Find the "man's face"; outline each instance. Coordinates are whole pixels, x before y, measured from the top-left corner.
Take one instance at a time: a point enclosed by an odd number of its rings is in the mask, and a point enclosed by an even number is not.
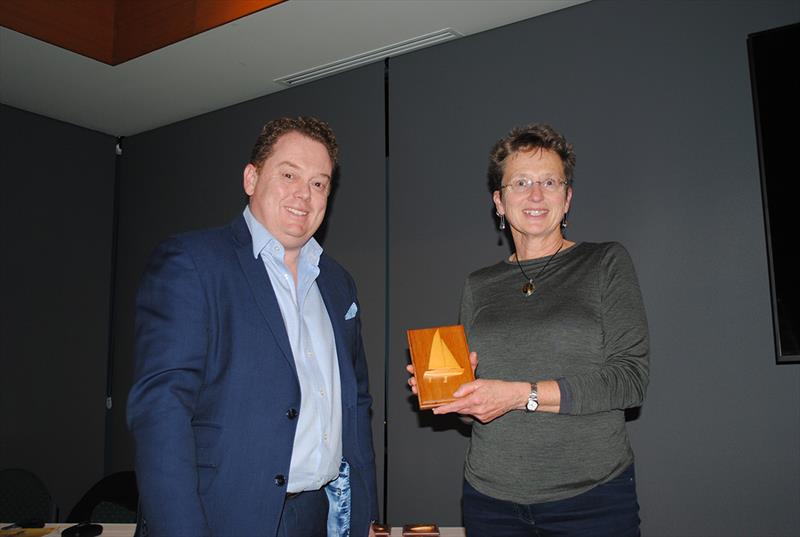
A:
[[[283,246],[287,253],[297,253],[313,235],[321,224],[325,214],[332,176],[333,164],[324,145],[297,132],[290,132],[281,136],[274,145],[271,153],[259,169],[249,163],[244,170],[244,190],[250,198],[249,205],[253,215]]]

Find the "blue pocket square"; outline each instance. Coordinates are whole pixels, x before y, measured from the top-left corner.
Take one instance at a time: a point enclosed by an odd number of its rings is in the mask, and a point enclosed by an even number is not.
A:
[[[358,309],[356,303],[352,303],[345,315],[345,320],[349,320],[355,317],[357,313]]]

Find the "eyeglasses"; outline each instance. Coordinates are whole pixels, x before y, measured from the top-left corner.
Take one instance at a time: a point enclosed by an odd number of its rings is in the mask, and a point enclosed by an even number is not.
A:
[[[501,190],[507,188],[512,192],[517,193],[524,193],[530,191],[533,187],[534,184],[538,184],[544,192],[556,192],[561,191],[564,186],[568,185],[568,181],[549,178],[541,180],[535,180],[524,177],[520,177],[511,180],[509,183],[501,186]]]

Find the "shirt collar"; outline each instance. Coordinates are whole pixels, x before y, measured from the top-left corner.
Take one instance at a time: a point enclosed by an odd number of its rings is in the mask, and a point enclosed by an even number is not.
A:
[[[252,247],[254,258],[259,258],[262,253],[275,258],[282,263],[285,253],[283,245],[254,217],[247,204],[243,212],[243,215],[252,238]],[[307,262],[314,266],[318,266],[323,249],[313,236],[308,241],[301,249],[299,258],[303,261]]]

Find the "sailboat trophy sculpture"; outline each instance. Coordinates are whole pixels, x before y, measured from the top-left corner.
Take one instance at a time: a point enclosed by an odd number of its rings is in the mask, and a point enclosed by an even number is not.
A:
[[[436,329],[434,333],[429,356],[428,368],[424,373],[423,377],[425,380],[442,379],[444,383],[448,383],[448,377],[459,376],[463,373],[464,368],[460,367],[453,354],[448,347],[443,341],[440,334],[440,329]]]
[[[417,382],[420,409],[428,409],[454,400],[453,392],[462,384],[475,380],[469,360],[469,353],[463,326],[457,325],[411,330],[407,331],[410,352]]]

